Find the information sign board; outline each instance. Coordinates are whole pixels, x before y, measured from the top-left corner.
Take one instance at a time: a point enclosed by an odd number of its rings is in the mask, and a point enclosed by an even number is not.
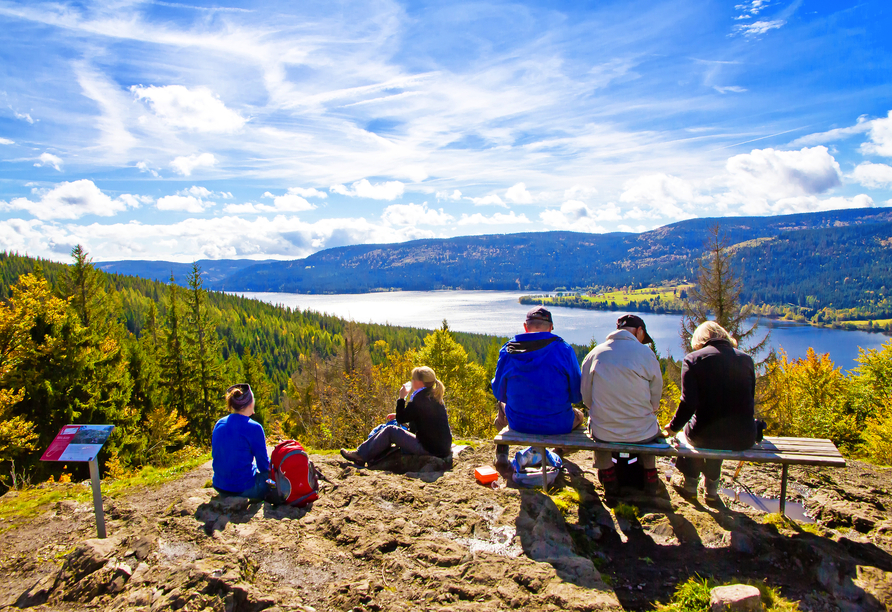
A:
[[[102,502],[101,487],[98,464],[96,457],[114,429],[114,425],[86,425],[70,424],[63,427],[40,459],[44,461],[88,462],[90,473],[98,538],[106,538],[106,531]]]
[[[82,425],[73,424],[64,426],[40,459],[46,461],[87,462],[94,460],[115,427],[111,425]]]

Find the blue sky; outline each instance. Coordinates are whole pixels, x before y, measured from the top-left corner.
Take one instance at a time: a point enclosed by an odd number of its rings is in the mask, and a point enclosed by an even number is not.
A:
[[[474,234],[567,229],[586,232],[641,231],[691,217],[776,214],[892,204],[892,12],[886,0],[848,1],[771,0],[676,2],[266,2],[229,4],[180,2],[0,2],[0,248],[66,261],[73,245],[82,243],[97,261],[122,259],[299,258],[328,246]]]

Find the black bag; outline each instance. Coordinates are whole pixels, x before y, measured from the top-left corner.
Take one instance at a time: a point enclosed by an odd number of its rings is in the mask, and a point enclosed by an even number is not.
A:
[[[639,454],[633,454],[621,452],[613,452],[612,457],[616,470],[618,483],[622,487],[631,487],[639,489],[644,489],[644,471],[641,465]]]

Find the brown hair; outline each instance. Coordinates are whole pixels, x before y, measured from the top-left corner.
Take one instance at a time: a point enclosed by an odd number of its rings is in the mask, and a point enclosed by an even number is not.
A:
[[[436,400],[442,403],[445,392],[445,387],[441,381],[437,379],[436,375],[430,367],[426,366],[421,366],[413,369],[412,374],[412,378],[423,382],[426,387],[431,387],[431,393]]]
[[[233,385],[228,388],[225,395],[227,406],[232,412],[240,412],[249,406],[254,399],[252,391],[249,384],[245,383]]]

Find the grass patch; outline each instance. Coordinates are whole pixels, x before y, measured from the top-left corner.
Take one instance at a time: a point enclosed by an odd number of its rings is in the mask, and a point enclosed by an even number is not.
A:
[[[625,519],[631,522],[636,521],[640,515],[639,507],[632,505],[623,503],[619,503],[614,509],[614,514],[617,519]]]
[[[305,449],[308,454],[327,455],[335,455],[340,453],[340,449],[320,449],[309,447],[305,447]]]
[[[784,529],[793,530],[799,532],[803,532],[822,537],[826,535],[824,530],[818,525],[811,523],[805,523],[794,520],[779,513],[766,514],[762,519],[762,523],[766,525],[771,525],[779,530]]]
[[[549,496],[557,508],[561,511],[562,515],[566,516],[572,512],[574,508],[579,506],[580,502],[580,495],[575,489],[569,488],[563,488],[555,494]]]
[[[710,593],[713,587],[734,584],[741,584],[741,582],[719,582],[698,576],[694,576],[677,586],[669,604],[657,603],[655,609],[659,612],[705,612],[709,611]],[[793,602],[781,596],[777,590],[758,581],[742,581],[743,584],[749,584],[759,589],[762,603],[766,612],[799,612],[800,609],[797,602]]]
[[[46,506],[64,500],[72,500],[78,502],[85,502],[92,499],[91,487],[82,483],[46,483],[21,491],[9,491],[0,501],[0,518],[10,522],[9,527],[23,519],[35,516]],[[210,460],[210,454],[203,454],[177,465],[165,468],[145,467],[139,471],[118,479],[102,482],[102,494],[107,497],[117,497],[126,495],[136,489],[151,486],[156,486],[177,478],[186,472]]]

